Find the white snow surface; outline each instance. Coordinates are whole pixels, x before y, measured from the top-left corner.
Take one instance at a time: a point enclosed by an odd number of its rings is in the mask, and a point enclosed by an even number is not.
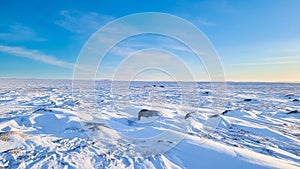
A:
[[[266,168],[280,168],[287,169],[300,168],[300,101],[300,84],[294,83],[227,83],[226,98],[222,98],[226,104],[221,112],[215,112],[212,103],[214,96],[210,83],[199,81],[197,89],[191,89],[183,92],[175,82],[132,82],[129,89],[119,88],[112,95],[110,81],[96,81],[94,86],[85,86],[84,80],[81,88],[72,88],[72,80],[37,80],[15,79],[0,79],[0,168],[173,168],[241,168],[245,169]],[[137,119],[138,112],[142,109],[154,109],[162,112],[161,116]],[[207,119],[216,118],[219,122],[215,130],[208,132],[203,131]],[[149,148],[153,148],[153,152],[149,152]],[[143,148],[148,147],[144,153]],[[186,94],[188,99],[183,99]],[[247,101],[243,99],[252,99]],[[220,114],[219,116],[210,116]],[[185,118],[188,113],[189,117]]]

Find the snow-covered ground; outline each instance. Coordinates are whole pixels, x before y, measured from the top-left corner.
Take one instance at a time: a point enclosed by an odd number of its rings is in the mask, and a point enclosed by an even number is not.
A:
[[[97,81],[95,87],[87,85],[83,81],[81,86],[72,88],[72,81],[64,80],[40,80],[0,79],[0,168],[115,168],[279,168],[300,168],[300,84],[284,83],[227,83],[226,103],[221,115],[217,116],[212,103],[214,96],[209,83],[198,83],[198,87],[183,91],[176,83],[166,82],[132,82],[128,89],[120,84],[113,86],[109,81]],[[147,108],[160,111],[162,115],[148,118],[137,119],[139,110]],[[208,132],[203,129],[207,122],[212,119],[219,122],[215,130]]]

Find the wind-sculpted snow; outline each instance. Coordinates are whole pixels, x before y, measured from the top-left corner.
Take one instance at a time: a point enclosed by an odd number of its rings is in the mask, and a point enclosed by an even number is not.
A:
[[[226,106],[221,113],[214,112],[211,103],[214,96],[209,83],[198,83],[198,88],[183,92],[174,82],[132,82],[129,90],[119,86],[112,94],[110,81],[96,81],[96,88],[83,85],[77,88],[72,88],[72,81],[64,80],[38,80],[0,79],[0,168],[99,168],[300,168],[300,101],[300,84],[278,83],[227,83]],[[216,129],[211,132],[204,132],[203,128],[209,118],[219,118],[219,123]],[[159,116],[143,117],[138,121],[138,112],[143,109],[160,111]],[[144,153],[142,147],[153,147],[152,152],[146,148]],[[183,99],[183,95],[189,95],[188,99]]]

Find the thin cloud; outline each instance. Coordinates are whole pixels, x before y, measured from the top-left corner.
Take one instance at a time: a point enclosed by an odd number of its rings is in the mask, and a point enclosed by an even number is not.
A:
[[[196,18],[195,21],[195,23],[197,23],[201,25],[209,27],[210,26],[216,26],[216,23],[208,21],[202,18]]]
[[[115,46],[111,51],[113,55],[121,56],[125,57],[126,56],[131,55],[136,51],[138,50],[136,49],[131,47]]]
[[[185,52],[192,53],[192,51],[187,47],[174,39],[170,39],[166,37],[154,36],[150,36],[144,35],[145,38],[146,36],[146,40],[144,39],[139,38],[131,40],[127,39],[126,41],[122,42],[121,41],[122,45],[117,45],[111,50],[112,54],[120,56],[126,56],[130,55],[139,50],[153,48],[162,49],[174,52]]]
[[[235,66],[253,66],[270,65],[274,65],[291,64],[299,64],[300,62],[300,58],[299,56],[297,57],[288,57],[272,58],[274,59],[270,58],[266,58],[261,60],[261,61],[257,62],[253,62],[251,63],[252,62],[242,63],[230,64],[226,64],[224,65]]]
[[[299,63],[300,59],[300,55],[298,56],[285,56],[271,57],[264,58],[265,61],[282,61],[286,62],[287,61],[291,61],[289,62],[295,61],[297,62],[298,61]]]
[[[0,39],[6,41],[14,41],[12,42],[21,41],[46,41],[46,39],[41,37],[31,28],[30,27],[19,24],[13,24],[8,27],[8,30],[9,31],[0,33]]]
[[[74,64],[73,63],[69,63],[58,59],[52,56],[45,54],[44,54],[37,50],[30,50],[22,47],[18,47],[6,46],[0,45],[0,52],[6,53],[17,56],[27,58],[38,61],[48,64],[57,66],[65,68],[73,68],[74,66]]]
[[[106,15],[102,15],[95,12],[84,12],[73,10],[61,10],[60,13],[61,19],[55,22],[58,25],[62,27],[71,32],[80,34],[85,33],[91,33],[95,31],[105,24],[106,23],[113,20],[115,18],[112,16]]]

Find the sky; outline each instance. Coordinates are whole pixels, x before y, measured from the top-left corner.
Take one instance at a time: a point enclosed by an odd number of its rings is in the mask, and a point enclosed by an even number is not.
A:
[[[72,79],[76,63],[80,52],[90,37],[99,29],[118,18],[137,13],[146,12],[159,12],[174,15],[184,19],[196,26],[209,40],[218,54],[226,81],[300,82],[300,1],[294,0],[262,0],[240,1],[215,0],[200,1],[167,0],[139,1],[135,0],[89,1],[41,1],[37,0],[21,1],[12,0],[8,1],[0,0],[0,78],[30,78],[53,79]],[[179,58],[193,73],[196,80],[203,81],[209,80],[209,75],[204,64],[195,60],[196,56],[189,48],[175,39],[159,35],[144,34],[126,39],[115,45],[105,57],[103,61],[99,63],[95,78],[100,79],[111,79],[122,62],[128,63],[122,70],[120,76],[130,72],[129,62],[124,62],[125,57],[137,54],[133,63],[140,64],[146,62],[164,65],[169,69],[179,69],[173,72],[179,78],[176,80],[185,80],[186,75],[176,65]],[[168,80],[173,78],[166,71],[155,69],[150,69],[141,73],[136,72],[135,80]],[[118,31],[127,31],[122,26]],[[161,50],[146,50],[155,48]]]

